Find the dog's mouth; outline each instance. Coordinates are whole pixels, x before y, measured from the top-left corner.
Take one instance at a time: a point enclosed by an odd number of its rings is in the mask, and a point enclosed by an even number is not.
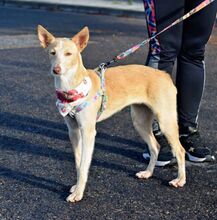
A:
[[[52,71],[51,70],[51,75],[55,76],[53,77],[58,77],[59,75],[59,77],[63,74],[61,73],[57,74]]]

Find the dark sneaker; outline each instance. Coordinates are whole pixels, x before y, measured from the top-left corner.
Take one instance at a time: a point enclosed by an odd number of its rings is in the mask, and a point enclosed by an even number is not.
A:
[[[187,157],[190,160],[188,161],[197,162],[208,162],[215,161],[215,157],[211,154],[211,150],[205,146],[203,142],[197,129],[198,128],[190,127],[183,127],[185,128],[180,128],[180,141],[183,147],[185,148]]]
[[[163,134],[162,135],[161,131],[158,131],[154,133],[156,139],[160,145],[161,146],[160,150],[156,164],[156,166],[162,167],[167,165],[171,165],[176,163],[176,159],[173,156],[172,151],[171,153],[171,148],[167,140]],[[147,145],[147,147],[144,153],[143,154],[144,159],[147,161],[151,160],[150,159],[150,153]]]

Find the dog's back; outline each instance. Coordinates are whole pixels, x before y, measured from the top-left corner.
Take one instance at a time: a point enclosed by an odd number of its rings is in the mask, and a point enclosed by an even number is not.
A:
[[[109,98],[107,104],[107,111],[111,111],[110,108],[115,112],[120,110],[125,107],[129,105],[137,103],[137,104],[144,103],[148,106],[152,106],[156,100],[156,93],[159,96],[165,96],[169,99],[173,99],[171,103],[176,103],[176,89],[169,74],[165,73],[165,72],[141,65],[127,65],[109,68],[105,71],[106,91]],[[158,104],[160,98],[158,96]]]

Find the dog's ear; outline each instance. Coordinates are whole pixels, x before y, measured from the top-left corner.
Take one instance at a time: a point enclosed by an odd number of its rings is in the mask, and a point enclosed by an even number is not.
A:
[[[45,28],[40,25],[38,25],[38,36],[41,46],[44,48],[49,47],[47,46],[55,40],[55,37],[45,29]]]
[[[87,45],[89,38],[89,31],[88,27],[84,27],[83,29],[72,38],[72,40],[76,45],[79,51],[80,52],[84,51],[83,50]]]

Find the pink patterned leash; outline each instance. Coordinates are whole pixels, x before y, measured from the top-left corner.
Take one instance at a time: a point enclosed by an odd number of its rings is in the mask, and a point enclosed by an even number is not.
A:
[[[172,27],[188,18],[194,14],[198,12],[216,0],[205,0],[189,12],[180,18],[176,20],[171,24],[156,34],[149,38],[145,40],[140,43],[135,45],[131,48],[125,51],[114,57],[111,61],[101,64],[100,63],[101,68],[103,67],[105,68],[109,66],[111,64],[118,61],[119,60],[121,60],[125,58],[136,51],[141,47],[143,46],[159,35],[161,34]]]

